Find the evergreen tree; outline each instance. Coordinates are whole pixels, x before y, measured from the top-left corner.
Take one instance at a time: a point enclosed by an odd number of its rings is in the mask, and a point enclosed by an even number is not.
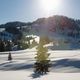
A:
[[[20,40],[18,45],[23,49],[25,49],[29,48],[30,43],[29,45],[27,37],[23,36],[21,40]]]
[[[32,44],[31,43],[30,48],[32,48],[38,45],[38,43],[34,40],[36,39],[33,39]]]
[[[10,60],[11,62],[12,58],[10,51],[8,55],[8,60]]]
[[[31,43],[30,44],[30,40],[34,39],[33,38],[29,36],[30,37],[23,36],[21,40],[20,40],[18,45],[19,45],[23,48],[21,49],[26,49],[30,47]]]
[[[44,45],[47,44],[49,44],[51,41],[47,36],[45,37],[40,37],[40,43]]]
[[[7,51],[11,51],[12,50],[12,46],[10,41],[7,41],[6,49]]]
[[[48,51],[49,50],[45,47],[44,46],[42,40],[41,42],[41,38],[38,46],[37,49],[37,54],[36,55],[38,56],[35,57],[36,61],[35,65],[34,63],[35,72],[42,73],[42,74],[50,71],[48,69],[50,65],[49,55],[51,54],[47,53]]]
[[[0,40],[0,52],[6,51],[5,50],[5,46],[4,41]]]
[[[7,46],[7,51],[9,51],[8,58],[8,60],[12,60],[12,56],[10,51],[12,50],[11,46],[11,42],[9,41],[7,41],[7,45],[6,48]]]
[[[37,57],[35,57],[38,62],[44,61],[49,59],[48,58],[49,54],[47,53],[48,51],[46,47],[43,46],[45,45],[39,44],[39,46],[37,48]]]

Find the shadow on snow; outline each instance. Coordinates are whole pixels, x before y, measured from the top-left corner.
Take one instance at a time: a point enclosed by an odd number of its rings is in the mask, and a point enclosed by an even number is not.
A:
[[[68,72],[73,72],[71,73],[75,72],[73,73],[78,72],[80,72],[80,60],[74,59],[59,59],[61,60],[57,60],[51,61],[52,66],[50,67],[50,71],[53,72],[62,72],[63,74],[63,72],[67,73]],[[0,70],[6,71],[11,70],[15,70],[13,71],[18,70],[26,70],[34,72],[32,71],[34,71],[33,64],[34,66],[34,62],[32,63],[27,62],[29,63],[26,62],[20,63],[16,63],[16,61],[11,61],[13,62],[9,62],[1,63],[0,66]],[[34,78],[36,74],[33,74]]]

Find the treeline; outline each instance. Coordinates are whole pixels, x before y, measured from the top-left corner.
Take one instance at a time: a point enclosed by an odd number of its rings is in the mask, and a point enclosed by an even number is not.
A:
[[[13,49],[11,49],[13,44],[11,43],[13,42],[7,41],[0,40],[0,52],[7,51],[11,51]]]
[[[13,41],[8,41],[0,40],[0,52],[9,51],[22,50],[29,48],[32,48],[38,45],[38,44],[33,37],[29,36],[31,37],[23,37],[19,40]],[[32,43],[31,41],[32,39]]]

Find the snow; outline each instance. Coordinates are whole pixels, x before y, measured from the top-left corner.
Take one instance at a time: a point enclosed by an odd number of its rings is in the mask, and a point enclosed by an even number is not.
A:
[[[30,49],[18,51],[14,51],[10,52],[12,53],[13,60],[12,61],[8,61],[7,59],[8,55],[8,52],[0,53],[0,80],[80,80],[80,50],[65,50],[61,51],[61,50],[59,51],[55,50],[57,51],[53,51],[49,50],[50,55],[51,53],[50,57],[52,65],[51,69],[50,67],[50,72],[46,74],[42,75],[36,74],[35,75],[33,71],[34,71],[33,65],[35,61],[34,57],[36,53],[36,49],[34,48],[32,49]]]
[[[46,75],[40,76],[36,78],[32,78],[32,76],[31,78],[32,72],[28,71],[9,71],[5,72],[0,72],[0,76],[1,76],[3,77],[0,77],[0,80],[76,80],[80,80],[79,77],[80,79],[79,75],[80,77],[80,74],[78,73],[75,74],[75,73],[70,74],[72,73],[50,73]],[[3,76],[3,75],[4,75],[5,76]]]

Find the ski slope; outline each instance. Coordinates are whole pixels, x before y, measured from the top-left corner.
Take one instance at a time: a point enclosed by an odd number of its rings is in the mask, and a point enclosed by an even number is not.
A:
[[[8,55],[8,52],[0,53],[0,80],[80,80],[80,50],[74,50],[68,51],[70,50],[58,51],[53,51],[49,50],[50,55],[51,53],[50,57],[52,66],[50,69],[50,72],[48,74],[42,75],[34,74],[33,70],[34,72],[33,64],[35,63],[35,59],[33,58],[37,55],[34,54],[36,54],[36,50],[34,47],[33,49],[29,49],[20,51],[14,51],[10,52],[12,53],[13,60],[12,61],[8,61],[7,59]]]

